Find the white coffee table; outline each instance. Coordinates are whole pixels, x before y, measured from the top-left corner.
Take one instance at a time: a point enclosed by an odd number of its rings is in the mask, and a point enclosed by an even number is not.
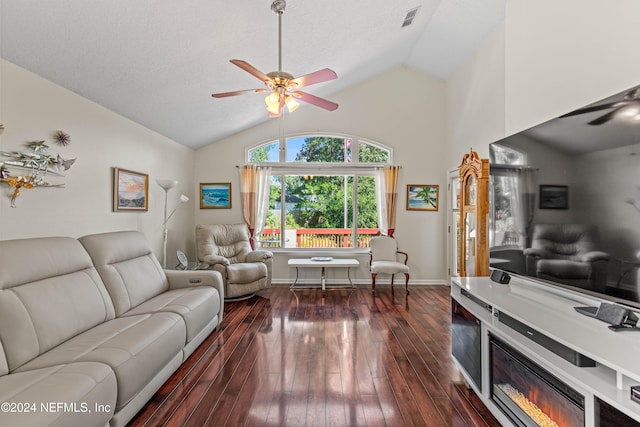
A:
[[[291,286],[291,289],[298,288],[302,288],[302,286],[296,286],[299,276],[299,268],[321,268],[321,288],[323,293],[326,291],[326,277],[325,273],[327,268],[347,268],[347,275],[351,288],[355,287],[350,277],[350,268],[359,266],[359,262],[357,259],[343,258],[319,257],[313,257],[311,258],[296,258],[288,260],[288,265],[296,268],[296,278],[294,282]]]

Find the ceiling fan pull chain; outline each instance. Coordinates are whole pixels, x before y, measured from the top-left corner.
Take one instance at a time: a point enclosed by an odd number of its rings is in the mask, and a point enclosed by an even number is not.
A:
[[[278,13],[278,71],[282,73],[282,16],[283,12],[279,12],[281,13]]]

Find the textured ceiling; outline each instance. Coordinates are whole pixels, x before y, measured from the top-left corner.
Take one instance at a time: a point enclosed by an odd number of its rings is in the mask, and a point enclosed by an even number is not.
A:
[[[261,95],[252,94],[223,99],[213,99],[210,93],[263,87],[260,81],[230,63],[229,59],[243,59],[265,73],[278,69],[277,35],[278,18],[270,9],[271,0],[240,0],[229,2],[218,0],[192,0],[181,2],[166,0],[0,0],[0,57],[14,63],[189,147],[199,148],[269,119]],[[326,97],[395,67],[403,65],[440,79],[447,79],[471,54],[490,31],[504,19],[505,0],[332,0],[314,1],[288,0],[283,20],[283,71],[299,76],[327,67],[336,71],[339,79],[305,88],[306,92]],[[421,6],[412,26],[400,28],[407,11]],[[300,108],[317,108],[306,104]]]

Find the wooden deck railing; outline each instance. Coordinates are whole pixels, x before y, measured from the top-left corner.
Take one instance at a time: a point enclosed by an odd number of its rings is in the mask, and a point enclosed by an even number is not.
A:
[[[329,228],[315,228],[313,229],[296,229],[295,247],[302,248],[353,248],[353,229]],[[280,247],[280,229],[265,229],[261,234],[258,240],[266,247]],[[369,242],[372,236],[379,234],[379,229],[375,228],[359,228],[357,234],[356,247],[363,248],[369,247]]]

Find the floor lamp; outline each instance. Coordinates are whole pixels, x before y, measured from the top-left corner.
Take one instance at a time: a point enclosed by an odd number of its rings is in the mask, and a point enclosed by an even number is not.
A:
[[[165,192],[164,210],[163,233],[163,252],[162,265],[165,270],[166,268],[166,255],[168,235],[168,230],[167,225],[168,221],[175,212],[179,205],[175,207],[171,213],[167,216],[168,200],[168,191],[179,183],[177,180],[163,179],[157,179],[156,182]],[[188,197],[184,195],[180,195],[180,203],[185,203],[189,201]]]

